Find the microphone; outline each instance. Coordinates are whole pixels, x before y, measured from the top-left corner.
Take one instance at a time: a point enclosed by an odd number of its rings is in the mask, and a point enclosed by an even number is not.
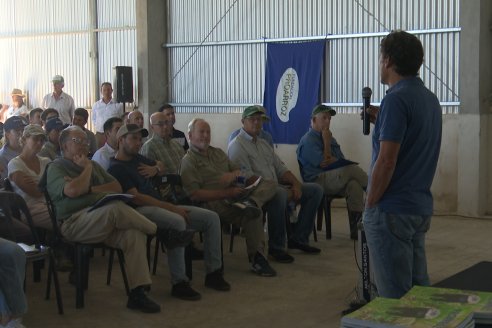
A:
[[[370,107],[370,99],[372,94],[372,90],[368,87],[364,87],[362,90],[363,106],[363,134],[365,135],[369,135],[370,133],[370,119],[369,115],[366,110]]]

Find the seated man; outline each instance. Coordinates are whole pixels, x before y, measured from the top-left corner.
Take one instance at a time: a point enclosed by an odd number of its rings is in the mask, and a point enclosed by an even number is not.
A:
[[[38,107],[33,109],[29,112],[29,124],[34,124],[42,126],[41,114],[43,113],[43,109]]]
[[[163,162],[164,170],[163,174],[177,174],[180,166],[181,160],[185,153],[182,146],[174,139],[172,137],[173,126],[172,122],[164,113],[156,112],[151,115],[150,119],[150,123],[153,135],[142,147],[140,153],[145,156],[153,160]]]
[[[26,258],[24,250],[15,243],[5,239],[0,238],[0,327],[24,327],[21,323],[21,316],[27,312],[27,302],[24,293],[24,284],[26,264]]]
[[[40,119],[41,117],[42,126],[46,126],[46,122],[52,118],[59,118],[59,114],[57,110],[53,108],[46,108],[41,114]]]
[[[121,127],[117,134],[118,150],[114,158],[110,162],[108,173],[112,174],[121,184],[124,192],[134,195],[131,205],[136,206],[136,210],[150,220],[156,223],[159,228],[166,229],[170,228],[181,231],[189,227],[193,230],[204,232],[204,244],[206,273],[205,286],[222,291],[230,291],[230,285],[223,279],[221,255],[221,243],[220,220],[217,214],[211,211],[192,206],[178,206],[162,200],[159,194],[153,187],[152,178],[160,175],[162,171],[161,163],[149,159],[139,154],[142,143],[142,137],[148,136],[148,132],[134,124],[128,124]],[[191,288],[185,273],[184,248],[180,247],[168,251],[168,260],[171,273],[172,296],[186,300],[197,300],[201,298],[200,294]]]
[[[157,112],[152,114],[150,118],[150,126],[153,132],[153,136],[141,147],[140,154],[150,159],[161,162],[164,168],[162,174],[178,174],[181,162],[185,152],[184,148],[188,149],[188,143],[185,148],[179,143],[179,139],[174,137],[175,131],[182,132],[174,129],[173,125],[174,109],[167,108],[162,112]],[[175,186],[173,194],[170,185],[166,184],[160,187],[160,193],[164,200],[169,200],[173,202],[180,200],[184,200],[185,196],[180,186]],[[190,253],[193,260],[200,260],[204,258],[203,252],[195,246],[192,241]]]
[[[98,163],[102,167],[106,170],[109,168],[110,160],[111,157],[114,157],[118,146],[117,141],[116,135],[119,129],[123,124],[123,119],[116,117],[111,117],[104,123],[103,127],[106,143],[93,154],[92,160]]]
[[[337,114],[331,107],[323,105],[318,105],[313,109],[311,117],[311,128],[301,139],[298,145],[297,152],[298,161],[301,167],[301,174],[304,181],[315,182],[323,187],[325,195],[341,195],[346,197],[349,214],[350,236],[353,240],[357,240],[357,223],[361,217],[364,206],[363,194],[368,182],[368,175],[354,162],[346,161],[339,145],[330,130],[331,117]]]
[[[72,121],[72,125],[74,125],[78,126],[85,132],[90,143],[89,148],[89,153],[91,157],[97,150],[97,145],[95,136],[93,132],[85,128],[86,123],[87,124],[89,115],[87,110],[83,108],[79,108],[75,109],[74,114]]]
[[[18,116],[13,116],[7,119],[3,127],[5,139],[6,142],[0,150],[0,186],[2,186],[4,180],[8,175],[8,163],[14,158],[20,154],[22,147],[20,143],[20,139],[22,135],[24,128],[27,124],[27,122],[24,117]]]
[[[66,127],[61,120],[57,117],[48,120],[45,125],[45,129],[47,137],[47,141],[44,144],[38,155],[42,157],[47,157],[52,161],[61,156],[61,150],[60,146],[59,141],[60,132]]]
[[[25,103],[24,104],[24,99],[26,96],[20,89],[14,88],[12,91],[11,95],[12,99],[12,104],[8,109],[6,115],[6,119],[7,119],[13,116],[21,116],[27,119],[27,116],[29,112]]]
[[[128,113],[127,118],[126,124],[135,124],[141,128],[145,127],[144,126],[144,120],[143,115],[140,111],[136,110],[133,111]]]
[[[229,161],[226,154],[218,148],[210,146],[210,126],[204,119],[193,119],[188,126],[188,131],[190,143],[190,148],[181,161],[181,175],[185,192],[192,200],[203,202],[205,207],[216,212],[224,222],[236,224],[242,226],[246,239],[248,257],[252,265],[251,270],[261,276],[275,276],[276,272],[269,264],[264,254],[264,246],[265,246],[261,207],[273,196],[274,183],[263,181],[248,194],[248,190],[235,185],[236,180],[240,173],[239,167]],[[242,198],[243,203],[235,203],[235,201]],[[244,197],[249,197],[245,201]]]
[[[258,137],[264,139],[272,148],[274,147],[273,138],[271,134],[262,128],[259,133]],[[241,129],[237,129],[231,133],[228,140],[228,144],[230,144],[233,139],[240,133]],[[263,123],[267,122],[271,119],[265,114],[263,116],[262,114]]]
[[[229,159],[241,167],[246,178],[258,176],[291,186],[289,190],[281,186],[277,186],[274,198],[265,205],[269,228],[269,253],[276,261],[287,263],[294,259],[284,251],[286,238],[285,215],[289,198],[301,204],[296,224],[293,225],[293,230],[287,245],[291,249],[298,249],[306,253],[315,254],[321,250],[309,245],[309,237],[313,229],[316,213],[323,195],[323,191],[317,184],[309,183],[300,183],[274,152],[273,148],[263,139],[258,137],[262,125],[265,112],[263,107],[256,105],[245,108],[242,118],[243,127],[238,135],[228,146]]]
[[[76,126],[71,126],[62,131],[60,138],[60,142],[63,152],[63,157],[56,160],[48,167],[45,184],[56,209],[62,235],[69,240],[76,242],[89,243],[97,243],[102,242],[109,246],[122,249],[125,257],[125,266],[131,290],[126,307],[149,313],[160,311],[160,306],[145,295],[144,287],[151,284],[146,255],[146,249],[147,235],[155,235],[157,230],[156,225],[121,201],[113,201],[91,210],[93,204],[109,193],[121,193],[121,187],[117,181],[103,170],[99,165],[87,158],[88,148],[88,141],[83,130]]]
[[[181,131],[174,128],[174,124],[176,123],[175,112],[174,107],[170,104],[165,104],[159,108],[158,111],[159,112],[163,113],[166,118],[171,122],[172,126],[172,133],[171,135],[173,140],[174,140],[179,143],[186,152],[189,148],[188,142],[187,142],[185,134]]]

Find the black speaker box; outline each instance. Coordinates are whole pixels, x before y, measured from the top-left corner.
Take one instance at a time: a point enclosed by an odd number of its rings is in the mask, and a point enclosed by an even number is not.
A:
[[[133,94],[133,82],[132,67],[124,66],[117,66],[113,68],[113,80],[114,96],[117,102],[128,103],[134,101]]]

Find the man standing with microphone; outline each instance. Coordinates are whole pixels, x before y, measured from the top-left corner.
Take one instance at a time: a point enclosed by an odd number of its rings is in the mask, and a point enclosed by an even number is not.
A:
[[[440,149],[442,124],[442,111],[437,97],[425,87],[418,74],[423,61],[424,50],[418,37],[398,29],[383,38],[380,45],[379,66],[381,83],[389,86],[378,112],[374,113],[373,106],[366,111],[376,120],[372,137],[373,150],[366,204],[363,220],[376,286],[381,297],[400,298],[414,285],[429,285],[425,251],[425,235],[429,228],[433,207],[433,200],[430,189],[436,169]]]

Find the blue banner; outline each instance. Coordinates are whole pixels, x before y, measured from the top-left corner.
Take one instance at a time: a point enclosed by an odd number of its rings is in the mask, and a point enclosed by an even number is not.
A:
[[[283,144],[297,144],[310,125],[310,115],[312,110],[320,101],[319,92],[325,41],[317,41],[313,42],[289,43],[268,43],[267,48],[267,57],[264,99],[263,104],[271,121],[265,125],[265,130],[272,134],[274,143]]]

